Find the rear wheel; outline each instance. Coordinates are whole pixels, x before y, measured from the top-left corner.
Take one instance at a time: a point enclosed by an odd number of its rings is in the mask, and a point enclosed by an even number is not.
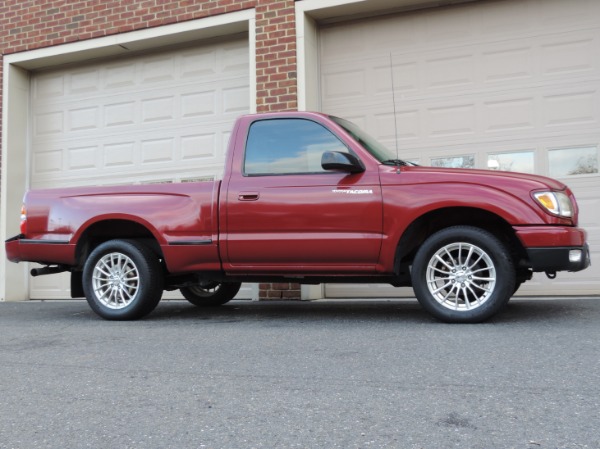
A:
[[[234,282],[221,283],[213,281],[206,281],[195,285],[181,288],[180,291],[189,302],[200,307],[212,307],[222,305],[233,299],[239,291],[242,283]]]
[[[163,288],[163,274],[158,257],[150,249],[134,240],[112,240],[99,245],[90,255],[85,264],[83,274],[83,286],[86,298],[91,308],[103,318],[110,320],[131,320],[140,318],[151,312],[161,299]]]
[[[509,251],[493,234],[479,228],[467,226],[456,226],[439,231],[428,238],[418,251],[414,260],[411,275],[416,296],[420,303],[426,310],[439,319],[448,322],[481,322],[498,312],[509,300],[515,289],[515,270]]]

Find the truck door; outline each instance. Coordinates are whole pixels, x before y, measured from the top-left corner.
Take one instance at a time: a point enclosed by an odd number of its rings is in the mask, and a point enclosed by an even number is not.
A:
[[[324,170],[321,166],[321,156],[326,151],[350,152],[347,146],[327,128],[317,122],[302,118],[261,119],[252,123],[248,132],[245,154],[238,171],[235,167],[226,189],[226,223],[221,223],[225,268],[229,271],[256,271],[305,273],[326,271],[366,273],[375,272],[382,240],[382,196],[377,169],[355,174]]]

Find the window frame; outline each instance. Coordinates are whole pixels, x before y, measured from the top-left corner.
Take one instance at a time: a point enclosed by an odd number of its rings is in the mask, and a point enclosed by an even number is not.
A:
[[[288,120],[310,122],[322,128],[331,134],[334,138],[338,140],[344,148],[346,148],[347,152],[354,155],[360,159],[360,158],[342,138],[329,128],[323,124],[309,118],[303,117],[279,117],[273,118],[258,119],[251,122],[248,127],[247,135],[244,147],[244,151],[241,163],[242,166],[240,171],[243,177],[262,177],[285,176],[325,175],[330,175],[337,172],[330,170],[326,170],[315,172],[300,171],[298,172],[274,173],[250,173],[246,172],[246,165],[248,150],[249,137],[253,126],[260,122],[266,122]]]

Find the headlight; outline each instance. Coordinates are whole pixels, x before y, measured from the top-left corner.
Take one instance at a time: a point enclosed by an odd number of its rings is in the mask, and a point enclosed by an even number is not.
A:
[[[544,192],[534,192],[534,197],[542,207],[552,214],[567,218],[571,218],[573,215],[573,209],[572,204],[568,196],[562,192],[556,192],[546,191]]]

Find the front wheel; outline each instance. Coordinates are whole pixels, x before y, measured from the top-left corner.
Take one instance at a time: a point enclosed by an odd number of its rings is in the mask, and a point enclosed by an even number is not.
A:
[[[112,240],[101,244],[93,251],[85,262],[83,274],[83,286],[86,298],[91,308],[103,318],[110,320],[131,320],[140,318],[151,312],[157,305],[161,298],[163,289],[163,272],[157,255],[147,247],[134,240]]]
[[[222,305],[233,299],[239,291],[242,283],[234,282],[221,283],[213,281],[206,281],[195,285],[181,288],[180,291],[185,298],[191,303],[199,307],[213,307]]]
[[[516,275],[511,256],[505,245],[492,234],[479,228],[468,226],[455,226],[439,231],[428,238],[418,251],[415,257],[411,273],[414,291],[419,302],[430,313],[442,321],[457,323],[472,323],[484,321],[496,313],[507,303],[515,289]]]

